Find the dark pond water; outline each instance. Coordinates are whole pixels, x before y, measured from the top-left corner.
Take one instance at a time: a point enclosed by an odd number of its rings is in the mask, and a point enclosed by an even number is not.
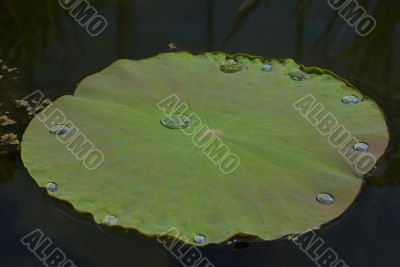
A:
[[[19,125],[2,127],[0,133],[13,132],[21,136],[29,121],[26,115],[16,110],[14,101],[40,88],[51,99],[74,92],[76,85],[82,78],[98,71],[120,58],[141,59],[169,50],[168,44],[174,42],[178,49],[199,53],[206,51],[222,51],[230,53],[246,53],[271,58],[293,58],[304,65],[328,68],[352,82],[366,95],[376,100],[385,112],[391,135],[390,144],[376,171],[370,174],[358,198],[344,215],[320,229],[316,233],[351,267],[400,266],[399,242],[400,238],[400,162],[399,158],[400,88],[400,2],[393,0],[359,1],[378,21],[377,27],[368,37],[361,37],[323,0],[256,0],[242,12],[238,12],[243,0],[172,0],[168,1],[154,0],[90,0],[91,4],[108,20],[108,26],[98,37],[91,37],[55,0],[0,0],[0,57],[7,66],[19,68],[19,74],[0,69],[0,75],[4,76],[0,81],[0,111],[17,120]],[[20,267],[43,266],[39,259],[19,242],[21,237],[38,228],[78,266],[161,266],[184,266],[155,240],[144,237],[132,231],[111,230],[95,224],[89,216],[76,215],[69,206],[50,199],[44,191],[38,188],[22,165],[16,146],[5,145],[1,147],[0,186],[0,267]],[[319,266],[289,240],[270,242],[248,242],[244,240],[230,245],[225,244],[205,246],[201,251],[215,266]]]

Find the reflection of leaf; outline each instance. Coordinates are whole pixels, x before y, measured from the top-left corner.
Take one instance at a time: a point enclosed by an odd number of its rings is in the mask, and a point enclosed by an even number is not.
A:
[[[315,49],[322,44],[323,41],[327,42],[329,38],[328,38],[330,33],[332,32],[334,27],[337,23],[338,20],[342,18],[336,14],[333,14],[329,20],[329,21],[325,27],[325,28],[315,42],[314,45],[313,49]]]
[[[243,4],[240,6],[239,11],[240,12],[241,12],[247,9],[252,7],[253,6],[257,4],[258,0],[244,0]]]
[[[351,47],[343,51],[343,57],[347,54],[361,52],[361,59],[358,63],[358,74],[375,75],[377,68],[381,67],[386,82],[388,82],[388,76],[390,74],[394,51],[393,50],[394,39],[396,35],[396,31],[398,23],[400,20],[400,15],[398,11],[400,8],[400,3],[397,1],[391,5],[387,4],[383,1],[380,1],[373,11],[373,13],[377,21],[383,25],[380,27],[378,26],[370,36],[363,40],[359,39],[353,43]],[[383,62],[386,61],[385,65],[381,66],[377,66],[370,62],[382,62],[381,58],[384,58]]]
[[[0,28],[1,44],[0,51],[2,55],[6,55],[10,58],[19,58],[25,61],[32,60],[35,56],[46,44],[54,17],[54,14],[59,13],[59,7],[51,0],[47,0],[38,7],[37,1],[18,1],[2,0],[0,3]]]
[[[1,156],[3,155],[0,155],[0,157],[2,157],[0,163],[0,183],[5,183],[9,182],[13,179],[14,173],[16,168],[15,163],[11,158],[7,158]],[[5,152],[5,150],[6,149],[2,148],[2,152]]]
[[[346,45],[340,44],[341,47],[337,47],[336,60],[344,60],[350,57],[354,59],[351,66],[352,73],[358,76],[366,76],[371,77],[380,75],[388,83],[390,82],[391,72],[393,62],[394,46],[397,25],[400,21],[400,15],[398,11],[400,8],[400,2],[396,1],[389,2],[379,1],[370,14],[378,21],[378,26],[369,36],[363,37],[357,37],[351,42]],[[341,28],[348,26],[344,20],[341,20],[340,16],[336,15],[329,22],[318,40],[314,44],[314,48],[328,45],[332,47],[332,40],[336,40],[340,37],[340,32],[334,31],[336,23],[340,23]],[[364,7],[368,7],[369,1],[364,0],[360,2]],[[384,64],[370,64],[373,62],[377,63],[379,62]]]
[[[232,56],[247,67],[228,74],[221,72],[217,66],[237,63],[226,60],[227,55],[223,53],[209,53],[199,56],[182,53],[165,53],[149,59],[137,61],[121,60],[82,81],[73,96],[64,96],[56,100],[45,113],[60,109],[76,128],[58,138],[53,137],[37,117],[32,121],[24,135],[22,146],[22,157],[25,165],[38,184],[44,188],[48,182],[56,182],[60,189],[49,194],[73,203],[77,210],[91,212],[98,223],[108,214],[116,216],[118,225],[133,228],[153,236],[176,226],[191,244],[194,234],[206,234],[208,243],[219,243],[238,233],[247,233],[267,239],[275,239],[290,233],[306,231],[340,215],[356,197],[363,180],[356,178],[354,166],[348,165],[337,151],[327,144],[327,138],[323,136],[293,109],[293,103],[301,99],[298,108],[304,112],[314,108],[314,101],[305,101],[304,96],[310,94],[324,101],[336,118],[371,147],[371,151],[377,158],[383,153],[388,138],[383,117],[376,104],[367,99],[356,105],[345,105],[340,100],[343,95],[361,95],[357,90],[318,69],[304,81],[293,81],[288,74],[301,66],[289,59],[283,63],[277,60],[269,61],[275,71],[268,73],[262,73],[263,59],[244,56]],[[178,128],[188,124],[186,135],[181,130],[164,127],[160,121],[167,114],[176,113],[174,106],[187,103],[187,113],[198,122],[193,125],[167,119],[163,124]],[[81,160],[87,163],[97,158],[89,157],[88,144],[93,144],[105,154],[105,160],[100,167],[92,171],[85,168]],[[217,167],[229,156],[229,150],[240,157],[240,165],[229,174]],[[336,196],[335,206],[325,206],[315,200],[317,192],[328,192]],[[353,144],[346,142],[344,151],[352,149]],[[84,138],[76,138],[78,127]],[[157,102],[164,112],[155,107]]]
[[[298,0],[294,11],[292,16],[295,20],[295,21],[297,28],[295,40],[296,46],[296,50],[297,58],[302,58],[303,46],[304,29],[304,25],[306,14],[307,9],[311,4],[312,0]]]
[[[257,7],[262,1],[263,0],[245,0],[238,10],[238,14],[235,19],[231,30],[228,34],[224,41],[226,41],[230,40],[242,27],[246,19]]]
[[[303,15],[312,3],[312,0],[298,0],[293,13],[292,15],[292,19],[293,18],[301,17],[303,19],[302,15]]]

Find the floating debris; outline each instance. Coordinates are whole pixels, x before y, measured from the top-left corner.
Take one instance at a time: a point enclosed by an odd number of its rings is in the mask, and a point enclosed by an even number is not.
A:
[[[42,105],[49,105],[53,102],[49,99],[47,97],[44,101],[43,99]]]
[[[19,69],[15,67],[16,68],[10,68],[8,69],[8,73],[14,72],[15,71]]]
[[[19,100],[15,100],[16,107],[19,108],[24,107],[28,107],[31,105],[25,100],[21,99]]]
[[[1,144],[14,145],[18,145],[20,143],[16,134],[10,133],[9,133],[2,135],[0,138],[0,142]]]
[[[5,126],[17,124],[15,123],[17,122],[11,119],[7,116],[5,115],[1,115],[0,118],[0,125]]]
[[[172,42],[168,44],[168,47],[172,50],[176,50],[177,48],[176,44],[173,42]]]
[[[15,68],[8,67],[8,66],[4,64],[2,65],[1,65],[0,69],[2,73],[0,76],[0,80],[6,77],[7,77],[8,74],[17,73],[19,73],[18,68],[14,67]],[[8,78],[12,79],[11,78],[15,79],[18,77],[14,77],[12,76]],[[0,60],[0,63],[3,63],[3,60]]]
[[[40,100],[32,100],[32,104],[33,103],[35,107],[31,106],[31,104],[27,101],[23,99],[17,100],[15,100],[16,106],[18,108],[26,108],[24,109],[28,112],[28,116],[33,116],[38,112],[42,110],[52,103],[53,102],[49,99],[47,98],[40,103]]]

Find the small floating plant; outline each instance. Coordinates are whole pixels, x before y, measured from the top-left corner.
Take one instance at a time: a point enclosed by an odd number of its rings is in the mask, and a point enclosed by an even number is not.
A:
[[[157,236],[176,227],[187,242],[197,245],[222,242],[238,234],[246,234],[268,240],[277,239],[289,234],[301,233],[328,222],[342,214],[356,198],[362,183],[359,168],[348,160],[348,152],[353,158],[367,153],[377,159],[383,154],[388,142],[388,133],[383,114],[375,102],[365,97],[349,83],[328,71],[300,66],[292,60],[270,60],[244,55],[229,56],[223,53],[208,53],[196,56],[185,52],[163,54],[140,61],[119,60],[99,73],[89,76],[80,83],[74,96],[62,96],[32,120],[23,137],[22,144],[23,162],[38,185],[47,189],[50,195],[71,203],[77,211],[91,213],[97,223],[135,229],[148,236]],[[232,173],[225,173],[209,159],[223,158],[218,147],[207,154],[194,140],[194,135],[208,143],[218,139],[241,160],[238,166]],[[85,145],[77,143],[79,131],[104,154],[104,161],[95,169],[87,169],[76,156],[86,154]],[[163,114],[157,104],[172,95],[178,97],[191,111]],[[352,135],[337,147],[326,130],[333,130],[332,116],[336,119],[335,123]],[[54,122],[50,130],[43,125],[43,117],[60,109],[69,122]],[[364,166],[363,174],[371,170],[372,166]],[[336,136],[340,139],[350,136]]]

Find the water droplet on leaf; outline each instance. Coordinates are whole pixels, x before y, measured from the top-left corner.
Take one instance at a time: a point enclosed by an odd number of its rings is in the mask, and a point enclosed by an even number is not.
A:
[[[271,72],[273,69],[271,65],[267,64],[265,64],[264,66],[263,64],[262,70],[266,72]]]
[[[342,102],[345,104],[355,104],[359,103],[359,98],[357,96],[351,95],[350,96],[346,96],[342,98]]]
[[[62,135],[66,134],[71,130],[69,126],[64,124],[59,124],[61,125],[56,125],[51,127],[50,129],[50,133],[54,135]]]
[[[166,127],[172,129],[184,129],[190,126],[191,122],[192,122],[190,118],[186,115],[182,114],[170,114],[172,115],[164,116],[161,120],[161,124]]]
[[[307,74],[300,70],[293,70],[293,71],[289,73],[290,78],[293,80],[297,81],[301,81],[306,78]]]
[[[316,198],[318,202],[322,203],[320,204],[330,205],[334,203],[335,201],[334,197],[331,194],[327,193],[322,193],[318,194]]]
[[[369,148],[369,145],[365,143],[363,143],[359,142],[361,143],[356,143],[353,147],[354,150],[358,152],[367,152]]]
[[[52,182],[50,184],[49,182],[46,186],[47,190],[50,192],[56,192],[58,188],[58,185],[56,183]]]
[[[197,235],[195,235],[193,239],[194,242],[198,244],[202,244],[206,242],[207,239],[205,235],[199,234]]]
[[[103,218],[102,223],[109,226],[112,226],[116,224],[118,219],[117,218],[116,216],[112,215],[107,215]]]
[[[228,60],[220,66],[220,70],[225,73],[233,73],[241,71],[243,68],[244,67],[242,63],[232,59],[231,59],[229,60]]]

